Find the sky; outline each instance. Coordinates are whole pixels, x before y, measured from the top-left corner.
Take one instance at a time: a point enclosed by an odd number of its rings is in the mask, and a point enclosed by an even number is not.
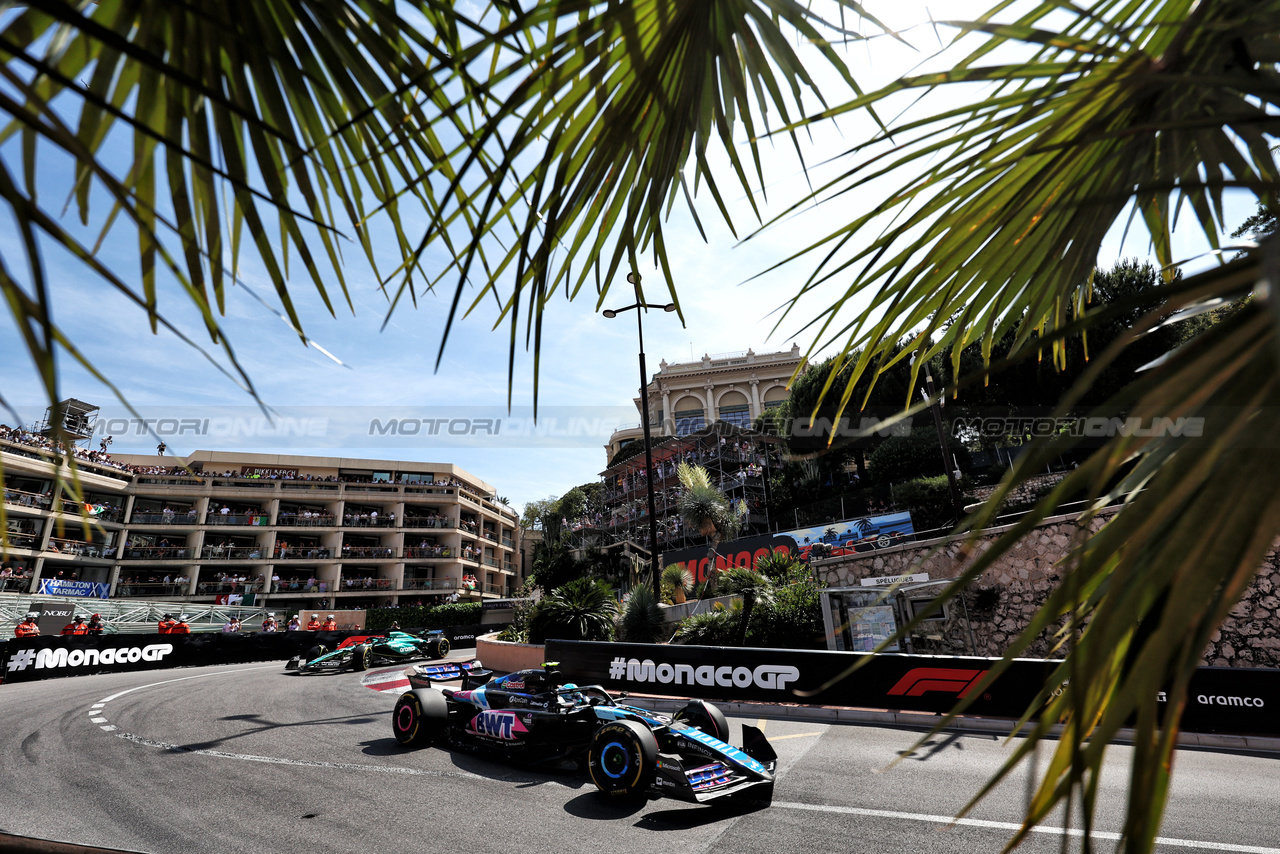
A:
[[[230,288],[226,314],[234,345],[261,398],[278,416],[270,423],[260,416],[251,398],[189,346],[167,333],[149,334],[144,316],[63,255],[46,252],[56,295],[56,320],[144,417],[207,420],[226,428],[197,438],[187,432],[165,437],[171,456],[207,449],[452,462],[487,481],[516,508],[596,479],[606,462],[604,447],[612,428],[640,421],[633,404],[640,383],[634,313],[609,320],[598,313],[591,297],[552,305],[546,316],[540,370],[539,427],[531,426],[532,356],[519,351],[508,405],[507,332],[492,329],[497,313],[489,303],[452,331],[438,370],[434,367],[451,291],[423,295],[415,308],[404,304],[387,320],[387,300],[358,251],[348,252],[346,269],[354,315],[343,306],[330,318],[306,281],[294,276],[305,331],[322,348],[304,347],[278,316],[241,286]],[[758,276],[809,240],[832,217],[851,218],[874,201],[865,196],[834,201],[741,243],[723,226],[705,197],[700,208],[709,233],[705,243],[679,205],[667,226],[668,250],[686,324],[674,314],[650,313],[643,320],[649,375],[663,359],[672,363],[751,348],[760,353],[811,345],[798,320],[787,319],[775,330],[776,311],[797,288],[810,268],[802,262]],[[883,38],[850,48],[844,57],[863,86],[883,85],[936,52],[938,45],[922,2],[867,3],[869,8],[920,50]],[[9,316],[0,319],[0,393],[27,423],[42,416],[46,402]],[[767,151],[768,210],[775,213],[804,190],[804,178],[786,142]],[[101,405],[107,418],[128,418],[111,391],[69,359],[62,359],[62,395]],[[852,117],[816,129],[806,155],[811,165],[836,154],[870,131],[866,118]],[[71,170],[51,156],[42,162],[41,180],[54,199],[66,193]],[[120,269],[137,271],[136,243],[123,239],[103,245],[104,260]],[[1108,240],[1098,261],[1105,266],[1122,256],[1150,257],[1145,242],[1121,244],[1117,233]],[[152,434],[113,431],[116,452],[148,453],[156,446]],[[387,438],[385,425],[394,418],[435,424],[411,437]],[[270,305],[279,306],[260,269],[246,268],[245,285]],[[976,15],[988,4],[949,0],[934,5],[956,20]],[[7,223],[0,227],[0,258],[21,258],[19,240]],[[620,307],[632,301],[625,281],[602,307]],[[648,289],[663,278],[645,259],[640,270]],[[1234,201],[1228,222],[1241,222],[1254,206]],[[178,307],[174,316],[199,339],[201,327]],[[749,223],[745,198],[729,199],[742,223]],[[17,162],[13,141],[0,147],[0,157],[12,166]],[[1179,247],[1185,257],[1203,250],[1192,241]],[[822,306],[821,292],[800,307]]]

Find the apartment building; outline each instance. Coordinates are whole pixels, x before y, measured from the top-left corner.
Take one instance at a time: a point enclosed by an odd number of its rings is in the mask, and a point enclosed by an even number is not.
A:
[[[88,584],[112,598],[214,602],[252,595],[257,603],[281,608],[354,608],[403,603],[482,600],[510,596],[523,580],[517,511],[495,500],[495,487],[453,464],[199,451],[186,458],[116,455],[77,460],[85,505],[95,522],[86,528],[79,509],[55,483],[61,465],[51,451],[11,438],[0,438],[0,458],[5,476],[4,505],[8,538],[0,587],[9,592],[39,593],[43,582],[61,582],[83,594]]]

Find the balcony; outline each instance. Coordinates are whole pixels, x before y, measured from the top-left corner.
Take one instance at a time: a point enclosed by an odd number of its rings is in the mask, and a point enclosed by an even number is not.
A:
[[[275,556],[277,560],[325,560],[333,558],[333,550],[319,545],[295,545],[285,548],[280,548]]]
[[[405,578],[401,584],[401,589],[406,590],[444,590],[453,591],[457,589],[457,583],[452,579],[447,578],[441,579],[411,579]]]
[[[53,499],[47,495],[33,493],[7,488],[4,491],[4,503],[18,506],[44,510],[50,509]]]
[[[393,516],[389,515],[349,514],[344,514],[342,524],[346,527],[365,527],[386,528],[395,527],[395,520]]]
[[[452,548],[441,546],[434,546],[430,547],[409,547],[404,550],[404,555],[405,559],[443,558],[448,558],[452,557]]]
[[[46,552],[65,556],[78,557],[86,557],[96,559],[108,559],[109,555],[104,552],[114,552],[113,548],[104,550],[101,544],[87,543],[83,541],[61,538],[50,538]]]
[[[349,546],[343,545],[341,553],[343,559],[356,558],[373,558],[386,559],[399,557],[396,553],[395,549],[389,547],[375,546]]]
[[[366,578],[354,577],[354,578],[342,578],[341,592],[351,592],[367,590],[389,590],[394,588],[394,583],[392,579],[384,578]]]
[[[192,550],[184,546],[130,546],[123,549],[121,560],[129,561],[134,560],[183,560],[192,558]],[[212,551],[214,547],[206,547],[206,552]]]
[[[234,546],[206,545],[202,552],[202,558],[212,560],[263,560],[263,550],[261,546]],[[130,552],[135,551],[130,548]]]
[[[283,527],[332,527],[336,525],[336,516],[329,514],[312,514],[308,515],[302,514],[280,512],[276,524]]]
[[[444,517],[406,517],[403,521],[403,527],[410,529],[421,529],[430,528],[451,529],[457,526],[451,519]]]
[[[206,524],[214,526],[241,526],[268,525],[269,517],[264,513],[241,514],[227,513],[216,513],[211,510],[206,518]]]
[[[145,525],[196,525],[199,517],[193,508],[192,510],[181,513],[172,512],[166,513],[133,512],[130,524]]]

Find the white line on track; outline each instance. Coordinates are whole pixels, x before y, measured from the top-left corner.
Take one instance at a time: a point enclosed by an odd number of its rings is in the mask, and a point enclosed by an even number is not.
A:
[[[234,753],[204,749],[193,749],[149,739],[129,733],[119,733],[116,737],[141,745],[171,752],[208,756],[216,758],[281,765],[357,771],[368,771],[403,775],[445,778],[457,778],[481,781],[490,781],[497,778],[456,771],[440,771],[424,769],[351,763],[299,760],[276,757]]]
[[[883,810],[774,801],[772,807],[777,808],[832,813],[877,818],[883,818],[1013,831],[1022,828],[1020,823],[993,821]],[[1280,854],[1280,848],[1159,837],[1155,841],[1158,846],[1197,849],[1213,851],[1236,852],[1243,854]],[[1083,830],[1050,826],[1036,826],[1031,832],[1063,836],[1082,837]],[[1094,831],[1090,838],[1116,842],[1121,839],[1120,833]]]
[[[210,673],[200,674],[152,683],[121,691],[102,699],[100,703],[104,704],[136,691],[158,686],[207,677],[275,668],[279,668],[279,664],[272,664],[262,666]]]

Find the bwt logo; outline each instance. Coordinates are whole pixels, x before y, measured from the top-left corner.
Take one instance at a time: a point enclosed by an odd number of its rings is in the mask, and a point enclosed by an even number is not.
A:
[[[888,695],[907,696],[920,696],[928,692],[941,692],[955,694],[962,699],[988,671],[980,670],[936,668],[913,668],[904,675],[893,688],[888,691]]]
[[[515,740],[517,731],[524,731],[514,713],[485,711],[475,717],[471,723],[473,729],[477,734],[484,735],[504,740]]]
[[[20,650],[10,657],[7,668],[10,672],[24,670],[34,662],[34,669],[52,669],[57,668],[159,661],[174,650],[172,644],[155,644],[142,647],[130,647],[99,649],[42,649],[38,651],[30,649]]]
[[[694,685],[745,688],[753,686],[765,690],[785,691],[788,683],[796,681],[800,675],[797,667],[786,665],[760,665],[754,668],[726,666],[656,663],[651,660],[627,659],[623,657],[616,657],[610,662],[609,679],[639,682],[656,682],[661,684]]]

